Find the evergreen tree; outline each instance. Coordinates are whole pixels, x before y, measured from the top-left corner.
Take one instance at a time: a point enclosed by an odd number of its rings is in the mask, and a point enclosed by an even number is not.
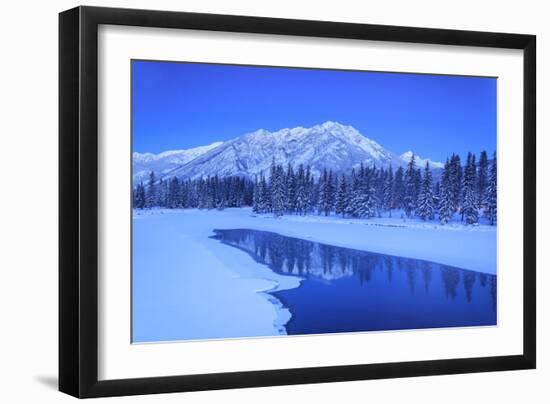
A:
[[[386,189],[385,185],[386,181],[386,178],[388,174],[386,170],[382,169],[378,170],[375,169],[375,185],[376,193],[375,191],[376,197],[375,195],[376,203],[376,208],[377,216],[380,217],[382,213],[385,209],[385,193]]]
[[[296,208],[296,193],[297,187],[296,178],[292,166],[289,162],[286,177],[286,195],[287,199],[286,204],[286,210],[290,213],[294,213]]]
[[[342,175],[338,185],[335,210],[336,214],[341,214],[344,218],[346,211],[349,201],[348,189],[345,175]]]
[[[404,174],[404,170],[400,165],[396,171],[394,181],[394,188],[393,192],[394,202],[394,209],[401,209],[404,207],[405,191]]]
[[[141,209],[145,208],[146,202],[145,189],[143,183],[139,183],[137,187],[135,193],[135,202],[134,207],[140,209]]]
[[[417,215],[423,220],[432,220],[434,217],[434,198],[433,193],[432,174],[427,160],[424,172],[424,176],[423,180],[421,184],[418,202],[418,207],[416,211]]]
[[[254,213],[262,213],[259,211],[260,199],[260,189],[258,179],[256,175],[255,177],[253,194],[253,198],[252,209]]]
[[[451,157],[449,170],[449,185],[452,197],[452,203],[453,213],[461,206],[462,184],[462,169],[459,155],[453,153]]]
[[[282,216],[284,212],[286,203],[285,187],[284,172],[282,166],[278,165],[273,171],[273,176],[271,179],[271,201],[273,214],[276,216]]]
[[[392,210],[394,206],[394,185],[393,170],[391,164],[390,166],[384,182],[383,193],[383,205],[385,209],[389,212],[389,217],[391,217]]]
[[[439,216],[440,223],[445,224],[449,222],[452,218],[454,211],[453,200],[454,196],[453,192],[452,175],[452,168],[449,159],[447,159],[441,179],[440,188]]]
[[[422,182],[422,179],[421,168],[418,168],[415,173],[414,182],[414,188],[415,192],[414,196],[415,206],[419,205],[418,204],[418,199],[420,194]]]
[[[374,181],[374,170],[366,169],[361,167],[358,178],[358,183],[357,188],[354,193],[354,199],[352,200],[353,212],[354,216],[362,218],[368,218],[376,216],[376,191]]]
[[[319,195],[318,210],[319,214],[329,215],[332,209],[332,171],[328,172],[325,167],[319,185]]]
[[[405,189],[404,206],[405,212],[407,217],[411,217],[413,212],[416,208],[417,196],[417,186],[418,182],[417,173],[414,154],[413,154],[407,166],[407,170],[405,172]]]
[[[375,217],[377,212],[377,207],[376,188],[374,185],[373,181],[371,181],[368,186],[367,190],[366,205],[366,209],[364,213],[364,217]]]
[[[206,181],[206,203],[205,208],[209,210],[215,208],[217,202],[217,198],[216,191],[214,185],[214,178],[212,177],[208,177]]]
[[[336,177],[333,174],[333,172],[331,168],[329,171],[327,189],[327,199],[328,203],[329,213],[334,210],[336,201],[336,188],[335,181]]]
[[[351,216],[356,216],[356,212],[358,211],[359,207],[359,179],[354,169],[352,170],[348,186],[349,199],[344,213]]]
[[[466,192],[464,198],[463,212],[467,224],[474,224],[478,223],[478,218],[477,203],[473,187],[467,187]]]
[[[464,170],[463,185],[463,200],[461,212],[463,219],[469,224],[474,224],[478,222],[478,216],[476,195],[475,191],[476,183],[476,170],[475,155],[468,153],[466,166]]]
[[[440,183],[441,182],[437,181],[434,186],[433,189],[434,209],[436,211],[438,211],[439,207],[440,195]]]
[[[478,165],[477,180],[477,204],[478,208],[482,208],[486,202],[487,198],[486,192],[488,185],[488,159],[486,151],[481,151],[480,157]]]
[[[155,175],[153,171],[151,171],[149,177],[148,183],[146,191],[146,207],[149,208],[156,206],[157,198],[156,183],[156,179]]]
[[[298,214],[302,215],[306,214],[309,208],[309,198],[308,191],[309,185],[306,179],[306,173],[302,164],[301,164],[298,169],[296,181],[296,196],[295,209]]]
[[[260,189],[259,190],[259,204],[258,209],[259,213],[264,213],[271,212],[271,193],[265,177],[262,173],[261,175],[259,185]]]
[[[486,192],[486,205],[484,213],[485,217],[489,220],[491,225],[495,225],[497,222],[497,157],[495,152],[493,156],[493,160],[491,164],[487,187]]]
[[[307,206],[304,214],[309,213],[314,210],[317,205],[318,195],[318,187],[316,186],[314,177],[311,172],[311,168],[309,165],[306,168],[305,183],[306,190],[308,197],[307,202]]]
[[[165,194],[166,186],[165,188],[166,182],[161,178],[159,181],[157,189],[156,196],[155,206],[163,207],[164,206]]]

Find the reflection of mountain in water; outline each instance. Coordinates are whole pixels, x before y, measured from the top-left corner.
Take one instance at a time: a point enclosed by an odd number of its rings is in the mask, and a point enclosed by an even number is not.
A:
[[[440,279],[445,298],[452,301],[456,299],[460,287],[464,288],[465,299],[470,303],[473,299],[473,288],[477,282],[481,289],[489,288],[493,309],[496,310],[496,276],[466,270],[422,260],[387,255],[334,246],[302,239],[283,236],[272,232],[242,229],[214,230],[216,239],[247,252],[257,261],[268,266],[277,273],[298,276],[313,280],[320,280],[331,283],[340,279],[355,277],[361,286],[370,282],[375,271],[383,273],[387,283],[392,283],[396,272],[405,274],[407,286],[410,293],[415,294],[421,292],[429,295],[433,283]]]

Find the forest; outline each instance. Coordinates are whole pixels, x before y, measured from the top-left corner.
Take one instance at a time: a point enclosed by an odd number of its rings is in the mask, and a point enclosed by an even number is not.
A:
[[[465,224],[476,225],[483,216],[491,226],[497,223],[497,165],[496,152],[491,160],[483,150],[476,161],[476,154],[468,153],[466,161],[463,165],[459,155],[454,153],[447,159],[443,169],[432,170],[428,161],[424,167],[418,167],[414,155],[405,167],[399,167],[394,171],[391,166],[386,169],[363,165],[346,173],[336,173],[329,169],[322,169],[320,175],[314,176],[310,167],[275,164],[273,160],[269,174],[261,174],[253,179],[236,176],[199,178],[199,179],[157,178],[152,171],[146,184],[140,183],[133,189],[133,208],[146,209],[156,207],[175,209],[187,208],[214,209],[251,206],[254,213],[281,216],[286,214],[303,215],[336,215],[355,218],[392,217],[412,218],[417,217],[425,221],[436,220],[446,225],[456,213]]]

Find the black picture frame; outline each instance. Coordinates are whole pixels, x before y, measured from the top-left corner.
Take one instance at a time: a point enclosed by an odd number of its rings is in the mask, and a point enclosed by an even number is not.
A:
[[[59,14],[59,290],[59,391],[82,398],[282,385],[496,371],[535,368],[536,364],[536,69],[536,37],[532,35],[463,31],[302,20],[110,8],[78,7]],[[218,31],[350,39],[518,49],[523,50],[524,69],[523,112],[524,169],[523,210],[524,227],[523,232],[523,354],[507,356],[289,369],[99,381],[98,374],[98,71],[98,28],[100,24]]]

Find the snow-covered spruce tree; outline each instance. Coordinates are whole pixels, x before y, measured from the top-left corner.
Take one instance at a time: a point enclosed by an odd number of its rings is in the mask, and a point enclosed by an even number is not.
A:
[[[359,203],[358,199],[359,187],[359,179],[354,169],[352,169],[349,181],[348,182],[348,200],[347,205],[344,212],[347,215],[351,216],[355,216],[358,209],[358,205]]]
[[[347,207],[349,202],[349,198],[348,189],[346,178],[343,173],[338,184],[337,196],[336,197],[335,213],[340,215],[345,216]]]
[[[405,191],[404,176],[404,170],[400,165],[396,171],[394,181],[393,196],[394,200],[393,207],[396,209],[402,209],[404,206]]]
[[[216,199],[215,190],[213,186],[213,178],[209,176],[206,180],[206,190],[205,188],[206,195],[206,199],[205,208],[209,210],[213,209],[215,207],[216,203]]]
[[[306,193],[308,197],[307,202],[307,206],[305,210],[304,214],[307,214],[316,210],[317,209],[318,195],[318,187],[316,183],[313,175],[311,171],[311,167],[308,165],[306,169],[305,181]]]
[[[253,198],[252,207],[252,211],[255,213],[262,213],[260,212],[259,211],[260,195],[259,188],[259,183],[257,175],[255,177],[254,183]]]
[[[268,213],[272,212],[271,193],[271,186],[268,182],[264,175],[262,173],[261,177],[260,182],[261,189],[260,187],[260,193],[261,209],[262,213]]]
[[[296,209],[296,177],[292,166],[289,162],[285,178],[286,194],[287,201],[286,202],[286,211],[290,213],[294,213]]]
[[[192,180],[190,180],[185,181],[186,196],[187,194],[186,201],[186,208],[196,208],[198,205],[197,199],[198,197],[197,192],[197,188],[198,180],[190,181]]]
[[[477,195],[477,204],[478,208],[482,208],[485,204],[487,199],[486,193],[488,185],[488,159],[486,150],[480,153],[480,158],[478,163],[476,191]]]
[[[415,192],[414,199],[415,203],[417,203],[421,188],[422,180],[421,168],[417,168],[414,179],[415,181],[415,188],[414,186]]]
[[[149,178],[146,191],[146,208],[150,208],[156,205],[157,198],[156,179],[155,175],[153,171],[151,171],[149,175]]]
[[[245,179],[243,178],[237,177],[233,177],[234,182],[236,190],[236,196],[234,202],[234,207],[243,207],[245,203],[246,187]]]
[[[326,168],[324,168],[323,173],[320,179],[319,184],[319,192],[318,213],[323,215],[328,216],[331,210],[330,191],[331,186],[330,185],[330,181],[328,172]]]
[[[476,196],[473,187],[468,187],[464,196],[463,209],[464,218],[467,224],[478,224],[478,216]]]
[[[325,213],[328,203],[327,199],[328,197],[327,193],[328,171],[324,168],[318,182],[318,186],[319,192],[317,206],[317,212],[319,215],[323,214],[327,215],[329,213]]]
[[[271,202],[273,214],[276,216],[281,216],[284,214],[286,203],[285,185],[284,176],[284,172],[282,166],[278,165],[273,171],[273,176],[271,179]]]
[[[270,195],[265,177],[261,172],[260,179],[258,185],[258,196],[257,213],[265,213],[269,211],[269,205]]]
[[[159,181],[157,191],[157,199],[155,203],[155,205],[161,207],[165,207],[165,203],[167,190],[167,182],[165,181],[161,178]]]
[[[376,215],[376,191],[374,181],[374,173],[371,169],[360,167],[362,168],[359,173],[359,181],[357,190],[354,194],[354,199],[352,200],[352,204],[354,211],[354,216],[362,218],[369,218]]]
[[[406,216],[410,218],[412,215],[416,207],[417,197],[417,190],[416,188],[418,179],[417,178],[417,173],[414,154],[412,154],[411,159],[408,164],[405,173],[405,179],[404,177],[405,186],[404,207]]]
[[[187,185],[188,185],[185,181],[181,180],[180,183],[179,193],[178,198],[178,207],[183,208],[187,208],[188,206],[188,189]]]
[[[453,212],[459,209],[461,205],[462,187],[463,184],[462,179],[462,169],[459,155],[453,153],[450,160],[449,173],[449,185],[451,192],[452,196],[452,200]]]
[[[468,224],[474,224],[478,222],[478,216],[476,194],[475,190],[476,184],[476,170],[475,155],[468,153],[466,166],[464,170],[463,183],[463,195],[461,212],[463,219]]]
[[[174,183],[172,189],[173,193],[172,197],[173,203],[172,208],[180,208],[184,207],[182,204],[182,197],[183,189],[182,191],[183,185],[183,180],[179,180],[179,179],[175,177],[169,180],[168,181],[168,191],[170,194],[170,183]]]
[[[362,165],[357,174],[352,172],[353,180],[353,185],[351,194],[350,207],[350,212],[351,216],[357,217],[361,217],[364,213],[364,207],[366,204],[365,193],[366,187],[364,183],[365,179],[364,169]]]
[[[301,164],[298,169],[298,172],[296,178],[296,197],[295,208],[296,212],[300,215],[305,215],[308,209],[309,203],[309,197],[307,192],[308,186],[306,179],[306,175],[305,170],[303,164]]]
[[[454,211],[453,200],[454,196],[453,193],[453,189],[451,181],[452,170],[450,161],[447,159],[441,179],[440,190],[439,215],[439,219],[441,224],[445,224],[449,222],[452,218]]]
[[[440,182],[438,181],[434,184],[433,191],[434,207],[434,211],[438,211],[439,207],[440,197]]]
[[[385,209],[384,201],[385,191],[385,186],[387,171],[382,168],[375,171],[375,175],[376,179],[375,178],[376,198],[376,213],[378,217],[381,217],[382,213]]]
[[[368,188],[367,187],[367,192],[366,215],[364,216],[371,218],[371,217],[375,217],[377,213],[377,207],[376,188],[374,184],[374,181],[371,181]]]
[[[221,186],[223,198],[225,201],[225,207],[234,207],[237,205],[238,195],[239,190],[238,189],[239,185],[238,184],[237,177],[225,177],[221,179]]]
[[[135,191],[135,200],[134,207],[138,209],[141,209],[145,208],[146,198],[145,193],[145,189],[143,183],[139,183]]]
[[[384,209],[389,212],[388,216],[390,217],[392,216],[392,212],[394,200],[394,185],[393,170],[390,164],[384,183],[383,192],[383,203]]]
[[[420,191],[418,201],[418,206],[416,210],[416,214],[424,221],[428,220],[432,220],[434,217],[434,200],[433,193],[432,174],[429,166],[429,162],[427,160],[424,172],[424,177],[421,183]]]
[[[491,225],[495,225],[497,222],[497,157],[495,152],[493,156],[493,160],[491,163],[489,176],[487,188],[486,193],[486,205],[484,213],[485,217],[489,220]]]
[[[219,210],[223,210],[227,206],[229,202],[228,203],[227,195],[228,195],[226,186],[224,181],[220,181],[219,177],[216,176],[214,177],[218,180],[214,182],[213,186],[215,190],[216,195],[215,204],[215,208]]]
[[[198,208],[201,209],[206,209],[206,208],[208,204],[208,184],[204,178],[201,178],[199,183],[200,187],[198,188],[200,193],[199,200],[199,204]]]
[[[329,213],[335,209],[336,197],[336,176],[333,175],[333,172],[331,168],[329,171],[328,181],[328,185],[327,189],[328,193],[328,203]]]

